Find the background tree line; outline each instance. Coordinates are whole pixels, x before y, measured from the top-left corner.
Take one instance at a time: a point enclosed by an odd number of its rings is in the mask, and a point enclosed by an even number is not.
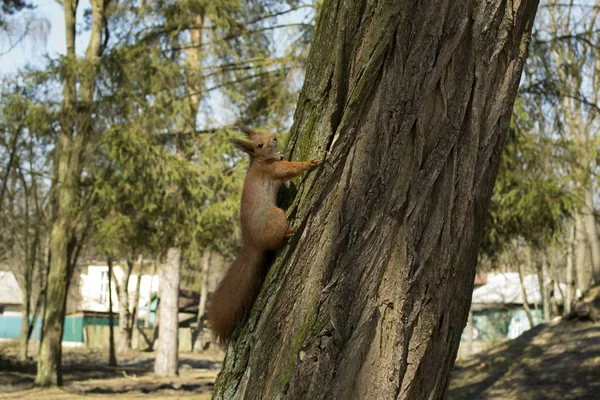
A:
[[[111,285],[117,286],[120,315],[117,348],[122,351],[130,346],[132,326],[127,292],[131,275],[145,257],[157,260],[162,280],[171,284],[161,286],[161,303],[172,308],[161,315],[156,373],[164,375],[176,373],[176,340],[167,340],[177,322],[177,298],[181,279],[198,269],[203,251],[210,250],[229,256],[237,245],[237,214],[244,171],[243,157],[232,149],[228,140],[235,133],[234,124],[252,125],[276,132],[289,125],[315,13],[313,5],[299,2],[187,1],[174,3],[100,0],[86,6],[74,1],[64,1],[64,26],[52,26],[66,31],[66,55],[49,59],[41,68],[27,67],[16,74],[3,77],[0,105],[2,118],[2,172],[0,197],[2,225],[0,258],[20,276],[26,300],[23,313],[43,316],[37,383],[43,385],[60,384],[60,350],[67,295],[73,271],[83,254],[104,257],[110,265],[121,259],[125,274],[119,282],[111,273]],[[33,5],[22,2],[4,2],[3,17]],[[81,28],[89,39],[85,49],[75,48]],[[24,319],[23,332],[32,330],[32,323]],[[27,357],[27,340],[23,338],[22,356]],[[78,20],[78,7],[85,7],[83,20]]]

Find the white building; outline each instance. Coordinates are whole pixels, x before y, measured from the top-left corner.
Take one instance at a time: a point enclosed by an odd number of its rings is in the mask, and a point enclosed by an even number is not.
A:
[[[22,292],[13,273],[9,271],[0,271],[0,315],[21,315],[22,305]]]
[[[81,296],[76,307],[78,311],[84,311],[109,312],[109,304],[108,289],[109,285],[108,274],[108,265],[100,263],[96,263],[85,266],[79,267],[79,282],[80,288],[79,292]],[[149,265],[145,265],[140,282],[140,294],[138,306],[139,313],[140,318],[144,318],[148,308],[147,306],[151,301],[152,297],[158,290],[159,282],[159,278],[157,274],[153,274]],[[121,283],[125,273],[122,264],[113,264],[112,300],[113,304],[113,311],[118,312],[119,308],[118,293],[117,288]],[[132,307],[138,281],[138,273],[139,269],[135,266],[134,271],[131,275],[128,284],[129,303],[131,308]]]

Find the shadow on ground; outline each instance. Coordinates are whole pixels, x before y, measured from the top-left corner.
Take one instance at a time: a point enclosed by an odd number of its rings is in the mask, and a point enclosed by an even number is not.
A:
[[[457,400],[486,399],[549,399],[598,399],[600,391],[600,325],[589,322],[569,321],[548,325],[541,325],[512,341],[507,341],[492,349],[457,363],[453,371],[448,398]]]

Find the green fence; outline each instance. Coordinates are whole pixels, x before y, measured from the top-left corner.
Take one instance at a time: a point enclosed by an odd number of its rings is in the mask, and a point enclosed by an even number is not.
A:
[[[0,315],[0,339],[18,339],[21,335],[22,316],[14,315]],[[66,316],[65,321],[63,335],[63,341],[74,342],[84,342],[83,330],[84,318],[83,316]],[[39,340],[40,336],[41,322],[41,317],[38,317],[36,321],[32,336],[35,340]]]

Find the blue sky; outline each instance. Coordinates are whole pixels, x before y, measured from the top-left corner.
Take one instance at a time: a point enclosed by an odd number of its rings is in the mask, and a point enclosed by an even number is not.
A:
[[[0,33],[0,55],[0,74],[15,72],[20,68],[28,64],[35,65],[42,65],[44,62],[44,54],[52,55],[65,54],[65,40],[63,7],[54,0],[34,0],[33,2],[36,7],[33,11],[28,11],[15,16],[13,19],[17,24],[22,24],[27,17],[32,15],[36,18],[43,19],[49,23],[49,30],[48,35],[45,39],[28,37],[18,43],[12,50],[5,54],[3,54],[12,44],[11,39],[5,35]],[[87,32],[84,32],[80,35],[78,35],[76,45],[77,52],[81,54],[85,52],[85,46],[89,37]],[[81,0],[78,9],[78,20],[83,21],[83,11],[91,6],[88,0]]]

